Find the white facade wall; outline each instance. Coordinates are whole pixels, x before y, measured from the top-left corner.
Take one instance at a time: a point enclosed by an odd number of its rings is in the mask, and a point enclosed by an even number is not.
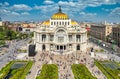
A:
[[[69,40],[68,36],[69,34],[67,36],[63,36],[67,38],[64,38],[64,42],[59,44],[67,45],[66,46],[67,51],[68,50],[75,51],[77,50],[77,45],[80,45],[80,50],[82,51],[86,51],[87,43],[86,36],[86,32],[85,34],[81,33],[83,34],[79,34],[81,35],[80,40],[81,38],[80,42],[76,42],[76,35],[79,35],[77,34],[72,34],[72,41],[73,39],[72,43],[69,42]],[[35,41],[33,42],[36,42],[36,50],[41,51],[42,51],[42,46],[44,43],[46,47],[46,51],[50,51],[50,45],[51,45],[50,41],[50,37],[47,33],[46,36],[46,41],[44,42],[42,42],[42,34],[41,34],[37,32],[35,32],[34,35]],[[52,45],[53,44],[54,45],[54,43],[58,44],[58,37],[57,39],[55,35],[54,37]],[[70,48],[68,43],[70,43],[72,46],[70,50]],[[56,50],[56,48],[54,48],[55,46],[53,46],[53,51],[54,50]]]

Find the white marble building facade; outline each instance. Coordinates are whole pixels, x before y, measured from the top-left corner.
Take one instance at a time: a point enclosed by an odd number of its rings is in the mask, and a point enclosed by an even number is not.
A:
[[[39,51],[47,51],[60,52],[65,53],[73,51],[73,52],[76,51],[86,51],[87,45],[87,33],[86,29],[82,28],[81,27],[77,22],[70,19],[69,20],[68,14],[67,16],[64,12],[63,14],[60,6],[59,9],[58,13],[53,14],[53,16],[48,20],[43,22],[39,25],[37,27],[34,32],[34,43],[36,46],[36,50]]]

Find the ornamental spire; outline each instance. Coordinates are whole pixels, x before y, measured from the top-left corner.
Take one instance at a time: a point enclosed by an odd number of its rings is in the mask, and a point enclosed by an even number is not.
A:
[[[59,4],[59,11],[57,12],[62,13],[61,6]]]

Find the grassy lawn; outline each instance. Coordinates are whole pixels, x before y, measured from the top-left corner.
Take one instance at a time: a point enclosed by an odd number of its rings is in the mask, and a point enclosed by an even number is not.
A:
[[[53,64],[44,64],[42,67],[42,69],[40,75],[36,77],[38,78],[35,79],[58,79],[58,69],[57,65]]]
[[[11,79],[26,79],[26,75],[27,75],[33,63],[32,61],[10,61],[7,65],[0,70],[0,79],[8,78]]]
[[[120,67],[119,63],[110,61],[95,61],[96,66],[99,68],[108,79],[120,79]]]
[[[97,79],[97,78],[92,76],[92,75],[86,67],[85,65],[81,64],[73,64],[72,67],[72,69],[74,76],[75,79]]]

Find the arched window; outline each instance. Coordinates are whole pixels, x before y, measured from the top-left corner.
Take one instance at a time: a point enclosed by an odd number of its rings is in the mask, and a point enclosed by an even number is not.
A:
[[[60,43],[62,43],[66,41],[65,38],[66,40],[66,33],[63,29],[59,29],[56,33],[57,42]]]

